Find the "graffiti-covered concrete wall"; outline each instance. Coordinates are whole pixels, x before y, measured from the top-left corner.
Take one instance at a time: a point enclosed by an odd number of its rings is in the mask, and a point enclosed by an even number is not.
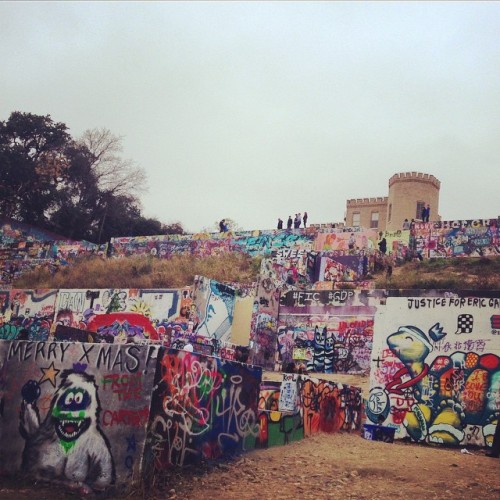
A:
[[[493,256],[500,255],[500,225],[498,219],[480,219],[478,220],[462,220],[422,223],[415,223],[412,234],[415,251],[424,257],[434,258],[441,257],[468,257]]]
[[[374,316],[384,297],[383,290],[345,290],[327,291],[305,290],[303,291],[289,291],[281,296],[278,323],[278,345],[279,357],[283,367],[293,361],[307,363],[308,370],[315,372],[369,374],[373,334]]]
[[[254,290],[253,285],[241,290],[201,277],[197,277],[196,286],[179,289],[43,289],[36,290],[22,289],[0,290],[0,340],[63,341],[118,343],[147,343],[154,342],[181,349],[189,342],[193,345],[195,352],[248,362],[248,349]],[[232,322],[238,316],[238,339],[232,339]],[[242,306],[235,313],[235,306],[239,298]]]
[[[20,339],[18,340],[47,341],[53,323],[57,290],[50,289],[28,290],[10,289],[12,290],[0,290],[0,339],[7,340]]]
[[[350,432],[359,430],[361,425],[362,409],[362,400],[361,389],[344,384],[308,377],[298,377],[300,403],[303,414],[304,435],[308,437],[317,432],[325,432],[330,433],[342,431]]]
[[[21,474],[40,480],[76,484],[92,490],[103,490],[114,485],[123,486],[140,476],[158,346],[122,346],[101,344],[13,341],[1,341],[0,346],[0,405],[2,409],[0,421],[0,472],[10,474]]]
[[[128,338],[134,338],[138,340],[160,340],[164,337],[171,322],[187,323],[186,318],[181,316],[181,310],[180,306],[182,290],[160,289],[61,289],[57,295],[56,310],[54,326],[61,325],[104,333],[115,339],[119,335],[124,336],[124,341]],[[137,315],[148,320],[140,325]],[[128,325],[134,325],[138,328],[128,328]]]
[[[98,254],[105,255],[107,250],[107,245],[98,245],[85,241],[78,241],[66,240],[63,236],[26,224],[11,220],[0,218],[0,283],[4,285],[9,284],[26,272],[39,267],[45,267],[53,272],[61,265],[67,265],[67,260],[77,256]]]
[[[194,285],[193,296],[193,301],[198,313],[196,333],[201,336],[214,339],[222,342],[230,340],[232,323],[236,293],[235,289],[226,285],[204,277],[196,276]]]
[[[331,252],[323,252],[317,256],[316,263],[316,277],[315,281],[324,281],[350,283],[357,282],[364,280],[368,271],[368,255],[336,255]]]
[[[123,237],[111,239],[112,251],[113,256],[120,257],[135,255],[151,255],[162,258],[168,258],[177,254],[188,254],[200,257],[221,254],[227,252],[234,252],[245,253],[253,256],[258,255],[271,255],[271,253],[297,245],[302,245],[313,240],[315,231],[311,230],[298,229],[293,231],[260,230],[231,233],[200,233],[184,235],[166,235],[143,237]]]
[[[453,445],[467,445],[490,446],[495,425],[500,416],[500,292],[440,292],[408,292],[407,296],[388,297],[386,306],[377,312],[375,319],[369,398],[365,414],[371,422],[396,427],[396,438],[410,438],[414,441]]]
[[[303,416],[299,406],[291,410],[280,410],[279,403],[282,385],[282,382],[272,381],[267,381],[261,383],[258,408],[259,410],[259,435],[256,444],[256,448],[266,448],[276,446],[282,446],[304,438],[303,421]]]
[[[253,308],[257,287],[257,283],[255,283],[250,286],[237,289],[234,311],[233,321],[231,331],[231,342],[240,345],[248,346],[250,341],[250,335],[252,318]]]
[[[238,452],[255,448],[256,440],[259,434],[258,412],[257,408],[262,372],[261,368],[181,351],[162,349],[159,365],[155,380],[155,388],[151,413],[150,438],[147,460],[152,473],[174,465],[182,465],[231,455]]]
[[[281,383],[267,381],[262,383],[259,401],[260,432],[257,446],[265,448],[278,445],[284,445],[319,432],[333,433],[342,431],[349,432],[356,432],[360,430],[363,409],[361,389],[356,387],[296,374],[284,373]]]

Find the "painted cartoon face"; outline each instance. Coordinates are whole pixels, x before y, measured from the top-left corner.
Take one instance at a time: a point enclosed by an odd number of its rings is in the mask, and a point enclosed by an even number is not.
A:
[[[328,350],[333,350],[334,345],[334,341],[333,337],[328,337],[326,340],[325,344],[325,348]]]
[[[411,327],[400,327],[397,332],[390,335],[387,340],[390,350],[400,358],[403,363],[416,361],[420,362],[423,361],[432,348],[426,336],[419,328],[409,326]]]
[[[91,403],[91,398],[89,394],[84,388],[73,387],[67,389],[58,399],[52,411],[52,416],[54,420],[56,432],[59,438],[67,442],[75,441],[80,436],[90,427],[91,419],[87,411]]]
[[[320,329],[316,327],[315,332],[315,342],[317,343],[321,343],[321,344],[325,342],[326,333],[325,329],[324,329],[320,331]]]

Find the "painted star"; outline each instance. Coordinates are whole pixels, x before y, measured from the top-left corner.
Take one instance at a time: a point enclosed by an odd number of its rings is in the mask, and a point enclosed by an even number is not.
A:
[[[54,388],[56,387],[56,377],[60,370],[56,369],[54,366],[54,362],[52,362],[50,366],[47,368],[41,368],[43,375],[40,381],[40,384],[46,381],[47,380],[49,380]]]

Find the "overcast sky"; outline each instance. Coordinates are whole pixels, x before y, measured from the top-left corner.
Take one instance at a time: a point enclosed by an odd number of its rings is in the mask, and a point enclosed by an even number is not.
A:
[[[196,232],[227,216],[244,229],[275,229],[277,218],[308,211],[310,224],[343,221],[347,199],[388,195],[388,180],[396,172],[416,171],[433,174],[441,181],[440,214],[444,219],[492,218],[500,214],[500,2],[172,2],[0,2],[0,7],[0,120],[7,120],[13,110],[48,115],[68,126],[70,134],[77,139],[85,130],[104,127],[123,138],[124,158],[130,158],[147,171],[149,191],[142,198],[143,214],[166,223],[179,221],[187,232]]]

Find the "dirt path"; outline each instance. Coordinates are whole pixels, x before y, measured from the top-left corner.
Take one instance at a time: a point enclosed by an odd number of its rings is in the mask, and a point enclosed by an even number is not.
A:
[[[471,450],[472,455],[461,453],[461,449],[446,449],[414,444],[373,442],[366,440],[355,434],[319,434],[285,446],[248,452],[232,461],[168,471],[153,486],[149,493],[136,488],[127,495],[115,496],[99,496],[95,498],[147,498],[151,500],[169,499],[218,500],[230,499],[249,500],[287,500],[291,498],[311,499],[322,498],[384,499],[391,497],[450,499],[489,499],[500,498],[500,459],[487,458],[482,450]],[[77,493],[64,492],[59,488],[44,486],[20,485],[0,480],[0,499],[16,500],[65,498],[83,498]]]
[[[152,498],[215,499],[237,498],[241,500],[282,499],[299,498],[304,499],[327,498],[382,499],[390,497],[453,499],[481,498],[486,499],[500,498],[500,460],[486,457],[483,451],[472,450],[473,455],[461,453],[460,449],[445,449],[413,444],[372,442],[353,434],[322,434],[283,446],[249,452],[233,462],[228,462],[203,469],[189,468],[177,473],[170,473],[164,488],[166,495],[158,493]]]

